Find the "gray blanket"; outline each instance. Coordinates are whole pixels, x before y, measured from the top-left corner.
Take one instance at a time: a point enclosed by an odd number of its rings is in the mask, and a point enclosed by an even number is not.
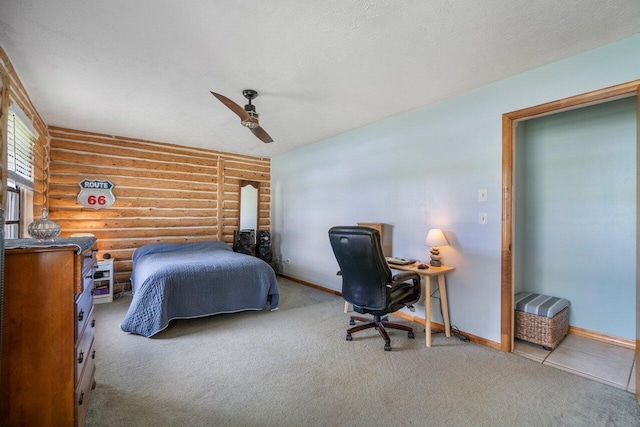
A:
[[[132,281],[133,298],[127,314],[120,327],[123,331],[150,337],[168,326],[170,320],[193,318],[222,313],[229,313],[247,310],[261,310],[269,305],[271,310],[275,310],[278,305],[279,296],[277,283],[274,271],[266,262],[254,257],[233,252],[226,243],[217,241],[174,244],[154,244],[146,245],[134,251]]]

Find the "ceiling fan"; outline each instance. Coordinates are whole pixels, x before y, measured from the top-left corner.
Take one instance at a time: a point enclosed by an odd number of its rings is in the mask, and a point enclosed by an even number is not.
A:
[[[250,102],[258,96],[258,92],[251,89],[246,89],[242,91],[243,96],[248,99],[248,104],[245,105],[244,108],[234,102],[228,98],[212,91],[211,94],[213,95],[232,111],[240,117],[242,125],[250,129],[254,135],[264,142],[267,143],[273,142],[273,140],[264,129],[259,126],[259,115],[255,110],[255,106]]]

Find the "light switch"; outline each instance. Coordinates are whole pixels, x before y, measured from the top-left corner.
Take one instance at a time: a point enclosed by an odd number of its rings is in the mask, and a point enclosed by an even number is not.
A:
[[[487,200],[487,189],[479,189],[478,192],[478,200],[481,202],[486,202]]]
[[[479,224],[484,225],[488,224],[487,223],[487,213],[485,212],[480,212],[479,215]]]

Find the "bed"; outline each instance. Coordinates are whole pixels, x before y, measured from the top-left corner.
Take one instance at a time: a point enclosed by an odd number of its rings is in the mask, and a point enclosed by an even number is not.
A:
[[[249,310],[261,310],[268,306],[272,311],[277,309],[279,300],[278,287],[274,271],[267,263],[258,258],[234,252],[226,243],[218,241],[204,241],[202,242],[168,244],[160,243],[145,245],[135,250],[133,254],[133,270],[131,278],[133,298],[127,313],[120,326],[123,331],[150,337],[166,328],[172,319],[188,319],[223,313],[231,313]]]

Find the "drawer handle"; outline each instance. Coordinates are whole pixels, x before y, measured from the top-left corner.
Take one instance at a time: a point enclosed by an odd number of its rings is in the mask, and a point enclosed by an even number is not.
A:
[[[79,397],[78,404],[81,405],[83,404],[84,392],[81,392]]]
[[[92,249],[91,253],[83,256],[88,259],[93,258],[96,253],[97,255],[98,249]]]
[[[78,322],[81,322],[83,320],[84,316],[84,311],[81,309],[78,315]]]
[[[92,318],[91,327],[95,327],[96,322],[94,318],[93,320]]]
[[[78,359],[78,364],[82,364],[84,360],[84,353],[81,349]]]
[[[95,359],[96,351],[97,350],[93,350],[92,353],[91,358],[94,359]]]

